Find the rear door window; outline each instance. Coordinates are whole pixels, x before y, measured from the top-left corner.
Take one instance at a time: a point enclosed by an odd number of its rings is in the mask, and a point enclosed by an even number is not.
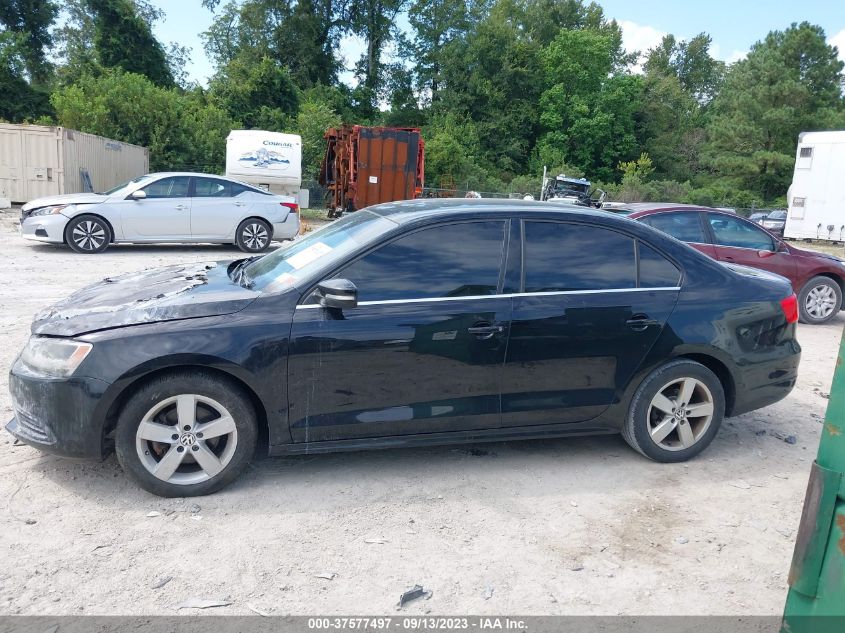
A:
[[[195,178],[195,186],[194,197],[231,197],[231,182],[213,178]]]
[[[505,221],[479,221],[444,225],[423,229],[399,238],[357,260],[334,276],[352,281],[357,287],[360,301],[373,301],[493,295],[497,293],[504,248]]]
[[[714,213],[706,215],[713,231],[715,243],[720,246],[724,246],[762,250],[774,250],[774,241],[771,236],[751,223],[732,216]]]
[[[639,287],[649,288],[678,287],[680,280],[680,270],[671,262],[658,252],[643,242],[638,242]]]
[[[700,219],[699,212],[682,212],[663,213],[646,216],[643,221],[653,227],[684,242],[700,243],[704,244],[708,243]]]
[[[637,271],[634,238],[596,226],[554,222],[528,221],[525,225],[525,252],[524,256],[525,276],[525,292],[541,292],[620,289],[635,288],[637,283]]]

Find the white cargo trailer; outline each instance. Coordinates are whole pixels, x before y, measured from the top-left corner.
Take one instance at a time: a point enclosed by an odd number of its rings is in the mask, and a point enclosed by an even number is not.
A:
[[[149,152],[147,148],[61,127],[0,123],[0,197],[21,203],[45,196],[106,190],[149,171]]]
[[[793,239],[813,239],[833,241],[845,241],[845,131],[827,131],[823,132],[805,132],[799,135],[793,180],[787,194],[788,212],[783,236]]]
[[[302,145],[301,137],[297,135],[259,130],[232,130],[227,138],[226,159],[226,175],[277,194],[297,196],[300,200],[300,206],[307,207],[307,200],[303,205],[300,192],[301,182]]]

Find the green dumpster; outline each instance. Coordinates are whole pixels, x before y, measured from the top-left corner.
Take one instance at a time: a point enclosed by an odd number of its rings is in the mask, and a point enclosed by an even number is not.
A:
[[[845,363],[845,337],[842,339],[818,453],[812,468],[788,581],[789,589],[782,625],[782,633],[842,633],[845,629]]]

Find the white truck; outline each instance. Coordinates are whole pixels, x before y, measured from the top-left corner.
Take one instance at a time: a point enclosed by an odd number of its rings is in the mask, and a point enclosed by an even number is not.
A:
[[[302,170],[302,141],[299,135],[259,130],[232,130],[227,138],[226,155],[226,176],[248,183],[276,194],[295,196],[301,208],[309,208],[308,189],[301,190]]]
[[[799,135],[793,180],[787,194],[788,212],[783,236],[788,239],[808,239],[845,242],[845,131],[824,131],[820,132],[804,132]]]

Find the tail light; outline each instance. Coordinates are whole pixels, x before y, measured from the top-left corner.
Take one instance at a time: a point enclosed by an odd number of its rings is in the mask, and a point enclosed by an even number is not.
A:
[[[791,294],[790,296],[781,300],[780,304],[788,324],[791,324],[797,322],[799,317],[798,310],[798,302],[795,294]]]
[[[281,202],[281,206],[288,208],[290,212],[298,214],[299,212],[299,205],[295,203]]]

